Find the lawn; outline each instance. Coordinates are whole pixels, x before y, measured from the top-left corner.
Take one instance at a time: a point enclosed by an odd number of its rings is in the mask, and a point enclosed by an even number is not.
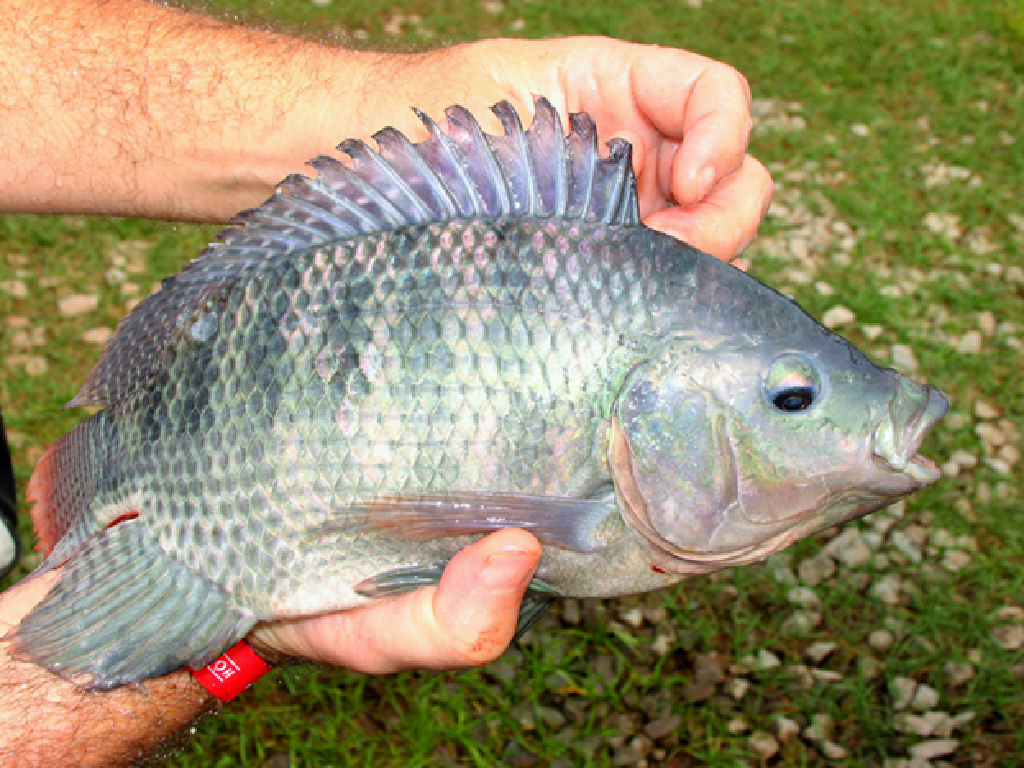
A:
[[[757,3],[721,0],[626,3],[416,2],[392,6],[335,0],[216,0],[206,10],[341,43],[407,48],[494,35],[546,36],[587,33],[688,48],[733,64],[749,77],[755,96],[754,154],[769,166],[777,183],[776,201],[749,255],[754,275],[794,297],[879,361],[901,368],[947,392],[954,408],[922,449],[945,467],[945,479],[902,505],[798,545],[759,566],[727,571],[659,593],[615,601],[565,601],[549,613],[516,647],[488,668],[458,675],[410,674],[381,678],[300,667],[271,674],[237,701],[197,725],[193,738],[168,759],[174,766],[488,766],[907,765],[915,755],[937,766],[1016,766],[1024,763],[1024,528],[1020,455],[1024,425],[1024,206],[1019,199],[1024,167],[1024,5],[1020,0],[841,4],[819,0]],[[132,303],[195,256],[217,229],[129,220],[0,216],[0,403],[11,434],[20,495],[42,450],[83,416],[62,409],[99,355],[100,342]],[[73,316],[55,310],[74,296],[90,296]],[[23,535],[32,537],[24,507]]]

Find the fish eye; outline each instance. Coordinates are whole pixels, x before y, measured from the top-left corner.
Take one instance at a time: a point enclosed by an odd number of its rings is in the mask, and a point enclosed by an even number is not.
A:
[[[805,410],[813,403],[815,393],[811,388],[803,387],[794,387],[784,389],[776,393],[773,393],[772,402],[777,409],[784,412],[797,412]]]
[[[775,359],[770,366],[763,382],[765,396],[768,402],[778,411],[789,414],[803,412],[810,408],[818,398],[822,390],[821,377],[813,363],[801,355],[787,352]]]

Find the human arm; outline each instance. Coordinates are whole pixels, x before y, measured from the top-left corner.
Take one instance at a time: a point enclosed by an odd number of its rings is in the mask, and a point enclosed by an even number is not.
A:
[[[745,154],[750,125],[749,92],[743,77],[730,67],[689,52],[599,38],[481,41],[420,54],[356,52],[235,26],[162,5],[134,0],[69,0],[61,3],[0,0],[0,191],[0,210],[128,215],[180,220],[223,221],[266,198],[277,181],[347,137],[365,138],[389,123],[415,139],[426,136],[409,107],[416,106],[442,121],[444,107],[457,102],[467,107],[493,131],[499,126],[486,107],[508,98],[524,116],[532,112],[532,93],[546,95],[562,113],[586,110],[596,119],[602,141],[618,134],[633,141],[642,213],[647,222],[723,258],[733,258],[751,240],[771,198],[771,181],[761,165]]]
[[[452,559],[439,586],[423,589],[380,605],[311,618],[258,626],[249,636],[250,645],[266,656],[297,656],[379,675],[414,668],[448,669],[479,665],[497,658],[512,638],[519,601],[540,559],[540,548],[533,536],[519,530],[500,531],[463,550]],[[161,747],[193,721],[219,705],[185,670],[108,692],[88,692],[33,664],[10,659],[7,645],[0,643],[0,766],[128,766]],[[51,588],[58,573],[54,572],[21,582],[0,595],[0,637],[16,624]]]

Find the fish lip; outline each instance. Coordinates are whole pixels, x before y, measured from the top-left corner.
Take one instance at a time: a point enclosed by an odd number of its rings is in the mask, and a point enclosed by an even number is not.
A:
[[[931,428],[948,413],[950,405],[944,394],[936,388],[929,386],[925,389],[926,395],[924,401],[899,431],[900,445],[885,445],[890,442],[895,443],[897,425],[893,423],[892,413],[888,412],[872,433],[871,440],[872,458],[879,469],[887,474],[901,475],[912,480],[915,489],[935,483],[942,475],[934,461],[922,455],[918,451]]]

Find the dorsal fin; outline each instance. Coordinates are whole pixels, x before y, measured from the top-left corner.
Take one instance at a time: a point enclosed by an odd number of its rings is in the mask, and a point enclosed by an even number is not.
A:
[[[614,224],[636,224],[640,219],[629,143],[619,139],[609,142],[609,157],[599,158],[596,128],[588,114],[570,115],[570,135],[564,136],[560,116],[548,100],[535,96],[535,115],[531,128],[525,132],[514,108],[507,101],[492,106],[506,133],[500,136],[485,134],[468,110],[454,105],[445,111],[450,126],[447,135],[424,113],[417,111],[430,137],[414,146],[402,133],[388,127],[374,135],[379,150],[375,153],[361,141],[347,140],[337,147],[351,158],[351,167],[326,156],[309,162],[317,172],[315,179],[293,174],[278,185],[273,196],[260,207],[242,212],[189,266],[163,283],[162,290],[146,299],[122,321],[77,395],[67,406],[108,405],[128,397],[147,385],[168,339],[178,322],[216,293],[275,256],[321,244],[408,226],[474,218],[554,218]]]

